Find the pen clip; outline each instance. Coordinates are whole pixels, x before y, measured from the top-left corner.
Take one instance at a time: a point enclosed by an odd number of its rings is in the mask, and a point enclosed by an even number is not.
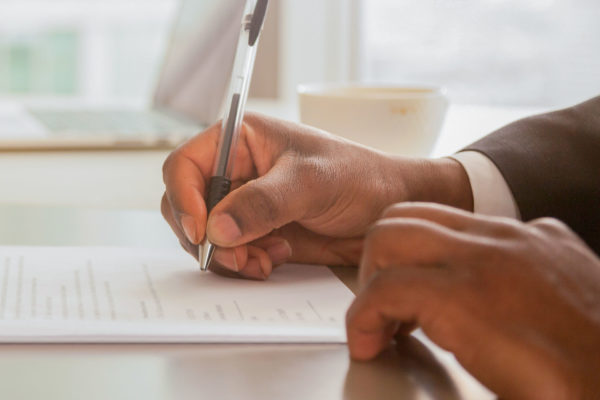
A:
[[[268,0],[258,0],[253,13],[252,18],[250,22],[249,33],[249,46],[254,46],[258,38],[262,28],[268,4]]]

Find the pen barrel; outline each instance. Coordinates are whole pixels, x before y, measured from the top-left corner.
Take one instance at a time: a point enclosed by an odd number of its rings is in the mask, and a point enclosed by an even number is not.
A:
[[[231,186],[231,181],[223,176],[215,176],[210,179],[209,186],[208,196],[207,201],[207,216],[211,212],[214,207],[218,203],[229,193]]]
[[[253,11],[257,4],[257,0],[247,0],[244,16],[241,22],[241,29],[236,52],[229,89],[226,98],[230,105],[225,111],[222,122],[221,135],[217,151],[217,156],[213,170],[213,176],[223,176],[228,178],[232,176],[238,138],[241,132],[245,109],[259,38],[258,36],[251,42],[250,34],[252,29]]]
[[[256,50],[267,4],[267,0],[247,0],[244,16],[241,22],[241,29],[227,98],[231,104],[226,111],[222,121],[222,125],[212,178],[209,183],[207,203],[207,212],[210,213],[214,206],[228,194],[231,186],[231,180],[233,173],[233,166],[236,156],[237,143],[241,132],[245,106],[254,65]]]

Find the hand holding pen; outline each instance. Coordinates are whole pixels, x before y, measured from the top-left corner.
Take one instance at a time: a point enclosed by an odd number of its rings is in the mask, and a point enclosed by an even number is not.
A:
[[[329,265],[359,265],[365,232],[391,203],[406,201],[445,201],[455,207],[468,209],[472,197],[468,180],[461,165],[452,159],[408,159],[389,156],[307,126],[256,114],[246,114],[235,151],[235,168],[230,168],[231,191],[208,214],[207,205],[209,182],[219,158],[218,146],[224,131],[221,124],[211,127],[176,149],[167,159],[163,168],[166,191],[161,203],[161,211],[182,245],[193,257],[198,257],[198,245],[207,235],[217,247],[213,254],[212,271],[252,279],[266,279],[275,267],[286,262]]]
[[[205,199],[215,161],[217,145],[221,132],[220,124],[206,130],[175,150],[163,167],[166,192],[162,202],[162,213],[187,252],[197,258],[199,244],[206,235],[217,245],[210,268],[214,272],[252,279],[266,279],[278,265],[289,262],[304,264],[339,265],[359,265],[364,237],[372,225],[391,203],[406,201],[447,201],[455,207],[467,208],[472,198],[468,179],[460,163],[451,159],[419,159],[392,157],[310,127],[254,113],[247,113],[237,146],[235,167],[232,172],[232,191],[207,215]]]

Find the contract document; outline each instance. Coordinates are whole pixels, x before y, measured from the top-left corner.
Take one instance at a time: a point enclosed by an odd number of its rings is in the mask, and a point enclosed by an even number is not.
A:
[[[276,268],[271,277],[265,282],[227,278],[208,272],[199,271],[197,262],[182,251],[92,247],[0,247],[0,342],[9,343],[74,343],[78,342],[95,343],[110,342],[133,343],[197,342],[218,343],[342,343],[346,341],[344,320],[346,311],[355,296],[327,267],[289,264]]]

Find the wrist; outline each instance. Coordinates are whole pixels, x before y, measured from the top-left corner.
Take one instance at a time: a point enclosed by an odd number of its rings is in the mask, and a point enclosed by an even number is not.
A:
[[[401,181],[404,182],[405,201],[424,202],[429,202],[447,205],[469,211],[473,211],[473,196],[469,178],[462,164],[450,157],[435,159],[401,159],[397,160],[399,164],[398,169]]]

